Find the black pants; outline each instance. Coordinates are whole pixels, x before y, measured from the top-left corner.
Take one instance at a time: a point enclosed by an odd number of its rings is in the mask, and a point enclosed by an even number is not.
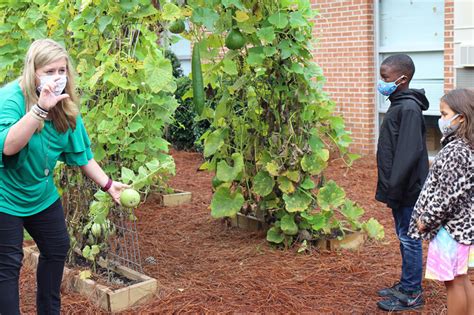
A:
[[[29,232],[39,248],[40,254],[37,272],[37,314],[60,314],[60,289],[65,261],[70,245],[69,238],[66,227],[63,210],[59,198],[54,204],[37,214],[27,217],[17,217],[0,212],[0,315],[14,315],[19,314],[19,276],[23,255],[22,247],[23,239],[23,227]]]

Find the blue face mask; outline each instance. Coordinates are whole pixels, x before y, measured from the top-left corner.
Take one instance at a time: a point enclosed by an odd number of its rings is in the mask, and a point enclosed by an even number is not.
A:
[[[389,96],[396,90],[399,85],[400,84],[396,84],[397,81],[404,77],[404,75],[402,75],[396,80],[392,82],[386,82],[382,80],[379,80],[377,85],[377,89],[381,94],[385,96]]]

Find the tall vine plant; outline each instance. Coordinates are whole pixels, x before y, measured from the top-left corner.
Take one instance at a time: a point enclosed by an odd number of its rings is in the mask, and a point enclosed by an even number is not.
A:
[[[152,185],[164,186],[167,177],[175,172],[174,160],[168,155],[168,142],[163,139],[164,125],[171,121],[177,103],[173,95],[176,85],[169,60],[164,57],[164,50],[160,47],[158,35],[162,32],[166,20],[174,19],[176,12],[161,12],[159,3],[146,0],[80,0],[72,1],[50,0],[37,0],[0,1],[0,82],[4,83],[17,78],[23,65],[26,50],[34,39],[51,38],[63,44],[73,59],[78,76],[77,84],[81,100],[81,112],[93,146],[94,157],[112,178],[131,184],[137,189],[147,192]],[[56,176],[67,195],[65,208],[70,210],[70,233],[75,247],[81,248],[85,257],[93,261],[106,246],[106,239],[113,232],[107,216],[113,203],[107,194],[100,192],[96,194],[96,200],[84,208],[84,195],[93,200],[92,193],[95,189],[85,184],[77,174],[58,167]]]
[[[321,68],[312,61],[311,47],[314,13],[308,0],[189,0],[181,11],[181,18],[188,18],[192,26],[187,35],[194,41],[195,49],[199,49],[201,61],[193,54],[194,62],[201,62],[207,101],[217,104],[214,109],[207,105],[202,111],[200,119],[209,119],[212,128],[203,135],[205,163],[200,168],[216,173],[213,180],[214,192],[211,204],[211,215],[216,218],[235,216],[238,212],[263,218],[272,224],[267,233],[267,240],[273,243],[288,245],[298,240],[310,240],[330,236],[343,237],[347,231],[364,230],[373,238],[382,238],[384,234],[382,226],[373,218],[364,222],[360,220],[365,210],[346,197],[345,191],[333,181],[322,182],[322,175],[330,160],[338,155],[349,167],[358,156],[347,151],[351,142],[350,133],[346,131],[343,119],[334,113],[335,104],[322,90],[325,79]],[[194,96],[201,94],[195,89]]]

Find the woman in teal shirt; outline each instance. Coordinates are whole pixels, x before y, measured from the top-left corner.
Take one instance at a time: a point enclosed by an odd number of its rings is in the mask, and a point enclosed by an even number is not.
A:
[[[23,227],[33,237],[40,251],[40,255],[37,272],[37,310],[39,314],[60,314],[60,287],[65,259],[70,246],[62,206],[52,177],[55,164],[59,160],[73,166],[79,166],[86,175],[111,195],[118,204],[120,192],[128,186],[111,180],[93,158],[89,139],[78,110],[78,100],[75,94],[74,74],[70,58],[65,49],[53,40],[44,39],[33,42],[28,51],[21,77],[0,89],[0,193],[0,314],[19,314],[19,296],[18,283],[22,257]]]

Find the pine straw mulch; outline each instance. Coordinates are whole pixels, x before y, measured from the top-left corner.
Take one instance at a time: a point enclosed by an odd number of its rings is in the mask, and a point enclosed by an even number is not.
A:
[[[295,248],[285,250],[275,249],[267,243],[263,233],[247,233],[229,226],[223,220],[215,220],[210,217],[211,183],[212,174],[196,171],[203,159],[199,153],[173,152],[177,168],[177,176],[170,181],[174,188],[193,192],[193,200],[191,204],[164,209],[149,201],[138,210],[141,255],[143,259],[150,256],[156,259],[156,264],[144,264],[145,273],[157,279],[159,287],[156,297],[145,304],[131,310],[127,314],[144,313],[258,313],[367,314],[382,313],[377,310],[376,303],[379,299],[376,294],[377,289],[390,285],[398,279],[400,270],[399,246],[394,233],[391,212],[373,199],[376,180],[375,160],[370,156],[357,161],[352,169],[348,171],[337,161],[326,174],[344,187],[349,197],[362,205],[366,210],[365,218],[376,217],[386,228],[386,239],[382,242],[369,241],[358,251],[340,251],[334,252],[313,250],[307,254],[297,254]],[[445,314],[445,290],[442,282],[424,281],[426,304],[421,314]],[[84,298],[67,290],[63,290],[62,301],[62,314],[103,313]],[[20,281],[22,313],[31,314],[35,313],[34,298],[34,272],[24,269]]]

